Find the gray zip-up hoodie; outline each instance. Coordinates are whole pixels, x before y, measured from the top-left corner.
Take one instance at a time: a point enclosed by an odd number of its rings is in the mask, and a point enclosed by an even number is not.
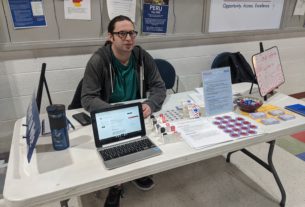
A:
[[[111,45],[109,44],[102,47],[93,54],[87,64],[83,79],[81,101],[83,108],[90,112],[102,108],[109,107],[109,99],[113,91],[115,82],[114,79],[116,74],[112,64]],[[160,110],[166,96],[166,90],[165,85],[159,73],[156,65],[152,57],[144,50],[140,46],[135,46],[132,52],[136,60],[136,66],[139,89],[138,98],[146,98],[146,92],[149,92],[149,97],[143,102],[149,105],[153,113],[154,112]]]

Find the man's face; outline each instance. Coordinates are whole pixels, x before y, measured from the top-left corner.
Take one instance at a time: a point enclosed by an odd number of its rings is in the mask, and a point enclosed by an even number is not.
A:
[[[130,21],[124,20],[125,21],[120,21],[115,23],[115,27],[113,33],[114,34],[109,34],[110,39],[112,43],[112,48],[117,51],[120,52],[131,52],[135,44],[135,36],[137,35],[134,35],[134,27],[132,23]],[[127,32],[128,34],[125,33]]]

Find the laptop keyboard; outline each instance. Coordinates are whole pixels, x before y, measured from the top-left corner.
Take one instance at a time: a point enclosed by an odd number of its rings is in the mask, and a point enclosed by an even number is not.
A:
[[[144,138],[137,141],[135,141],[124,144],[110,147],[112,148],[107,148],[100,151],[100,152],[102,156],[105,161],[113,159],[127,155],[135,153],[141,151],[151,148],[155,147],[154,143],[152,143],[148,138]]]

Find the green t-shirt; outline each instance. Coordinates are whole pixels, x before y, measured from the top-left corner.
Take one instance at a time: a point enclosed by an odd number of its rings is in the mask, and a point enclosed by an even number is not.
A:
[[[138,88],[136,71],[135,58],[131,55],[127,66],[121,64],[119,60],[112,54],[113,58],[113,63],[114,69],[116,73],[114,81],[114,90],[110,97],[110,103],[122,102],[123,101],[135,100],[137,97],[137,90]]]

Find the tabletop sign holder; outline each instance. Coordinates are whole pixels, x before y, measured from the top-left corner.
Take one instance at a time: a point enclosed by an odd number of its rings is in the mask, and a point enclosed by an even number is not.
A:
[[[35,98],[35,94],[33,92],[32,98],[27,109],[26,120],[26,124],[22,125],[26,127],[26,135],[22,137],[26,139],[27,149],[27,159],[29,164],[38,139],[41,131],[41,127],[39,113],[37,105]]]
[[[252,63],[258,86],[260,95],[264,97],[264,101],[267,101],[267,98],[274,94],[274,89],[278,88],[281,85],[285,82],[284,75],[281,64],[278,48],[276,47],[272,47],[266,50],[263,49],[263,46],[261,42],[260,45],[260,53],[256,54],[252,56]],[[251,86],[250,92],[251,94],[253,84],[253,82]]]
[[[48,86],[45,75],[46,69],[46,63],[42,63],[41,73],[40,76],[38,88],[37,93],[36,101],[39,113],[40,111],[42,99],[43,90],[43,86],[45,86],[45,87],[47,94],[50,106],[51,104],[52,106],[52,102]]]
[[[42,100],[43,90],[44,86],[46,90],[49,102],[49,105],[53,105],[52,101],[46,78],[45,76],[46,70],[46,63],[42,63],[41,71],[40,76],[39,83],[37,91],[36,101],[38,109],[39,113],[40,112]],[[50,132],[50,126],[48,118],[46,118],[41,121],[41,128],[42,126],[41,133],[42,135],[49,134]]]
[[[256,82],[255,84],[254,79],[253,81],[252,81],[249,93],[250,95],[252,93],[253,85],[256,84],[258,85],[257,83],[256,74],[254,73],[255,78]],[[260,49],[260,53],[264,52],[263,43],[261,42],[259,43]]]

